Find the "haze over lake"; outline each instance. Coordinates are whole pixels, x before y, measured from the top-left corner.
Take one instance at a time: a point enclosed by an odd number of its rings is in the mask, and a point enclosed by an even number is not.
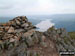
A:
[[[32,22],[32,24],[33,24],[39,28],[40,28],[40,32],[42,30],[46,31],[45,30],[52,26],[55,26],[57,28],[66,28],[68,32],[75,31],[75,14],[58,14],[54,15],[38,15],[34,16],[36,15],[31,16],[27,16],[27,17],[30,22]],[[10,17],[0,17],[0,22],[2,22],[3,23],[8,21],[14,18],[15,17],[8,16]]]

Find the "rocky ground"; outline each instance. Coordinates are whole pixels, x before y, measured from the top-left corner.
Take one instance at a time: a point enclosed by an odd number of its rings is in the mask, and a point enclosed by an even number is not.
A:
[[[71,35],[67,32],[66,31],[64,28],[56,29],[54,28],[56,27],[51,27],[53,28],[49,28],[44,34],[50,38],[51,39],[55,41],[56,43],[57,48],[59,52],[62,51],[71,51],[75,52],[75,37],[73,36],[72,38]]]
[[[62,51],[75,51],[75,39],[71,39],[69,35],[64,28],[59,29],[55,29],[54,27],[49,28],[48,30],[44,32],[40,32],[35,30],[36,28],[37,27],[33,26],[31,22],[29,22],[27,18],[25,17],[27,16],[19,16],[15,18],[6,23],[0,24],[0,56],[59,56],[59,52]]]

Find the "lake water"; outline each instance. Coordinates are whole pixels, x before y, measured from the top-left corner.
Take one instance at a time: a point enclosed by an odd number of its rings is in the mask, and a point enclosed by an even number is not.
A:
[[[54,15],[43,15],[31,16],[27,16],[28,20],[31,22],[33,22],[31,23],[39,28],[41,29],[39,30],[45,30],[54,25],[56,28],[66,28],[66,29],[68,32],[75,31],[75,14],[58,14]],[[6,22],[14,18],[15,17],[0,17],[0,22]]]

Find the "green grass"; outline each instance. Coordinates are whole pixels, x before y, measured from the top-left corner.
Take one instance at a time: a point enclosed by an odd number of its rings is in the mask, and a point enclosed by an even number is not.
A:
[[[75,43],[70,40],[75,40],[75,32],[70,32],[68,33],[70,36],[70,38],[67,38],[66,36],[63,38],[66,45],[67,43],[69,46],[68,42],[70,42],[73,46],[74,44]]]
[[[70,37],[73,39],[75,39],[75,32],[69,32]]]

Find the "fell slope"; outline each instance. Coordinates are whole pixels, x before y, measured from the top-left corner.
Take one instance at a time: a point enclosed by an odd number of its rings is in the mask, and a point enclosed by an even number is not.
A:
[[[6,23],[2,24],[0,24],[0,56],[59,56],[59,52],[58,54],[57,49],[54,41],[46,37],[43,33],[43,32],[36,31],[35,28],[37,28],[30,23],[32,22],[29,22],[27,18],[25,17],[27,16],[19,16],[15,18]]]

